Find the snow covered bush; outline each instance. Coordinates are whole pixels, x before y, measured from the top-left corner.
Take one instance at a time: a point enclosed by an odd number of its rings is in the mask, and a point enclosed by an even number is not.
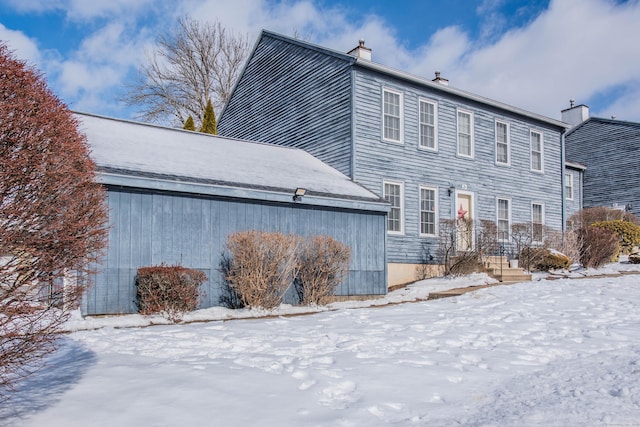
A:
[[[571,264],[571,259],[562,253],[546,248],[525,248],[521,255],[521,259],[527,259],[530,272],[531,271],[547,271],[559,269],[567,269]]]
[[[640,246],[640,226],[628,221],[618,220],[613,220],[611,221],[604,221],[593,223],[591,226],[606,229],[615,233],[619,236],[620,250],[622,254],[630,254],[635,247]]]
[[[349,247],[328,236],[314,236],[303,242],[300,247],[298,255],[299,266],[294,285],[301,304],[308,305],[322,305],[327,304],[335,293],[336,289],[342,282],[348,271],[351,252]]]
[[[200,296],[200,286],[208,279],[203,272],[177,265],[169,266],[163,264],[159,266],[143,267],[138,269],[136,278],[137,294],[137,301],[140,313],[144,315],[161,314],[175,322],[179,322],[185,313],[196,309]]]
[[[628,259],[630,263],[635,264],[640,264],[640,254],[636,254],[631,254]]]
[[[580,252],[580,262],[584,267],[591,268],[597,268],[611,261],[616,255],[619,249],[618,236],[613,232],[604,228],[587,226],[577,230]]]
[[[85,137],[78,130],[78,123],[66,106],[52,93],[39,73],[24,62],[16,59],[6,46],[0,42],[0,370],[0,398],[21,378],[39,368],[42,356],[54,350],[60,328],[77,305],[85,288],[90,273],[106,245],[108,212],[103,188],[95,182],[95,165],[90,159]]]
[[[271,309],[277,307],[290,287],[298,272],[298,265],[296,253],[300,244],[300,237],[280,233],[257,231],[251,230],[232,234],[228,238],[226,245],[231,260],[225,280],[241,299],[245,306],[252,308],[260,308]]]

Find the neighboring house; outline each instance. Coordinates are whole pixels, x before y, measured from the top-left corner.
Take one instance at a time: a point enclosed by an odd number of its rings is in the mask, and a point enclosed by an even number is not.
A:
[[[454,219],[460,216],[474,220],[491,220],[497,224],[507,245],[510,224],[524,222],[542,224],[558,230],[564,227],[562,138],[567,124],[448,86],[448,81],[437,73],[434,82],[371,61],[371,51],[363,42],[347,54],[263,30],[219,120],[218,129],[222,135],[302,148],[386,199],[392,204],[387,224],[390,285],[415,280],[415,267],[436,257],[439,222],[443,219]]]
[[[584,105],[572,106],[562,112],[562,119],[573,126],[566,134],[566,161],[577,162],[587,167],[584,173],[583,207],[607,206],[623,209],[640,216],[640,137],[640,123],[630,122],[612,119],[589,117],[589,108]]]
[[[98,180],[106,186],[109,209],[109,239],[107,252],[95,275],[95,285],[88,289],[82,304],[83,314],[136,313],[136,268],[162,264],[178,264],[205,272],[209,280],[203,286],[205,294],[200,307],[218,306],[225,290],[219,268],[228,234],[246,230],[276,231],[304,235],[329,235],[352,248],[349,274],[336,294],[343,296],[386,294],[386,269],[385,222],[389,204],[344,175],[302,150],[236,140],[180,130],[84,114],[77,114],[99,172]],[[293,197],[297,189],[307,190],[303,197]]]

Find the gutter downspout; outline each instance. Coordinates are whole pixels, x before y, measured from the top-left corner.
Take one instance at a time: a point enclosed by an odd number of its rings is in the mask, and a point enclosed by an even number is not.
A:
[[[564,236],[566,232],[566,213],[565,176],[566,167],[565,164],[565,135],[566,129],[563,129],[560,135],[561,139],[561,209],[561,222],[562,220],[561,229],[563,232],[563,244],[564,242]]]
[[[356,181],[356,101],[356,71],[352,64],[350,71],[351,99],[350,97],[351,107],[351,116],[350,120],[351,132],[351,148],[350,171],[350,177],[352,181]]]

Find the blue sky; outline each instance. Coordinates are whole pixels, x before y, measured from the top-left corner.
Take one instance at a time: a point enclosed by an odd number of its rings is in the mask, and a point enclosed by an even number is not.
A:
[[[640,0],[619,1],[609,0],[486,0],[474,2],[469,0],[356,1],[316,0],[0,0],[0,36],[20,58],[25,59],[42,71],[54,92],[74,110],[125,118],[134,118],[136,113],[119,102],[157,36],[171,27],[179,16],[190,14],[198,19],[222,22],[229,30],[248,35],[252,44],[262,28],[290,35],[297,33],[314,43],[345,52],[355,46],[361,37],[373,49],[373,61],[431,79],[437,69],[455,87],[554,118],[560,118],[560,112],[573,99],[590,107],[592,115],[640,122]]]

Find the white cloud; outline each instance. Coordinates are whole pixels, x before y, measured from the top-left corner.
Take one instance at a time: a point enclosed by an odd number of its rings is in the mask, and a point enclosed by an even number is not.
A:
[[[0,40],[6,43],[9,49],[13,51],[18,59],[27,61],[31,65],[37,64],[40,61],[41,55],[36,42],[25,35],[22,32],[9,29],[0,23]]]
[[[22,13],[41,13],[54,10],[60,10],[65,11],[66,15],[69,20],[78,21],[88,20],[99,17],[130,15],[132,12],[139,11],[145,8],[153,7],[154,0],[4,0],[13,9]]]
[[[628,84],[640,75],[640,46],[637,42],[640,38],[640,4],[636,2],[618,6],[604,0],[586,0],[579,2],[567,0],[557,0],[552,2],[549,9],[524,28],[509,31],[493,44],[470,52],[457,63],[455,69],[449,72],[452,85],[481,94],[553,117],[559,117],[559,113],[571,97],[581,103],[587,103],[592,96],[617,86]]]
[[[592,109],[595,114],[615,114],[618,118],[640,121],[640,53],[640,1],[618,4],[608,0],[552,0],[548,8],[517,28],[504,32],[503,0],[485,0],[475,9],[481,23],[479,39],[472,39],[470,29],[460,26],[448,26],[426,36],[423,44],[413,42],[410,48],[400,35],[401,28],[393,26],[384,16],[366,15],[347,5],[331,6],[313,0],[183,0],[179,1],[123,0],[30,0],[10,0],[14,7],[35,12],[38,8],[64,10],[69,20],[85,20],[83,27],[98,25],[98,30],[87,35],[77,50],[63,57],[47,52],[44,70],[54,70],[64,96],[98,100],[121,88],[138,64],[145,59],[144,52],[156,36],[173,26],[176,17],[187,13],[198,19],[211,21],[218,20],[235,33],[248,35],[252,44],[263,28],[289,35],[296,33],[309,41],[343,52],[355,47],[359,38],[364,38],[368,47],[373,48],[373,60],[430,79],[438,69],[453,86],[555,118],[571,97],[579,103],[600,102]],[[0,26],[0,39],[5,32],[22,56],[35,61],[43,60],[35,42],[22,34]]]

